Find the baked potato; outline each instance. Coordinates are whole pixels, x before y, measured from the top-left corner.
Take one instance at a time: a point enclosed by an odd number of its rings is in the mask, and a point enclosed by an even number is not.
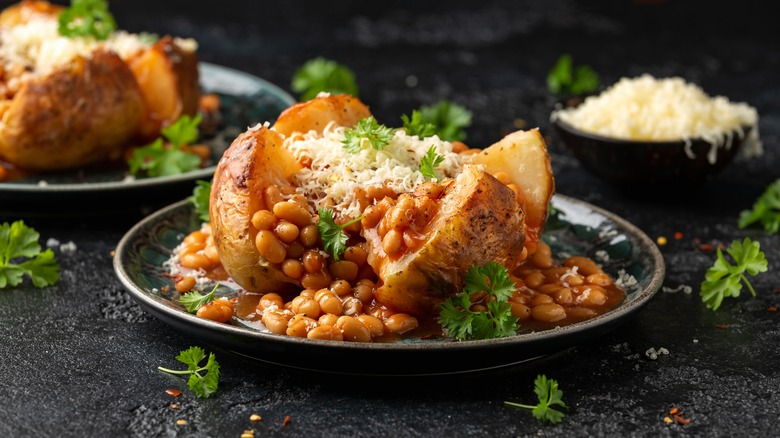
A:
[[[346,228],[351,244],[366,245],[366,265],[377,280],[374,296],[378,305],[414,315],[432,314],[444,299],[458,292],[470,267],[490,261],[498,262],[512,271],[536,248],[547,214],[547,210],[554,188],[549,158],[543,139],[537,130],[515,132],[477,154],[454,155],[463,163],[456,177],[426,183],[431,190],[390,195],[369,195],[365,188],[354,189],[364,195],[361,225]],[[313,140],[312,154],[324,154],[316,140],[330,138],[336,151],[345,149],[338,139],[339,129],[350,127],[371,114],[367,106],[352,96],[320,96],[294,105],[283,112],[271,129],[258,125],[238,137],[218,164],[212,187],[210,210],[212,229],[222,265],[238,284],[249,291],[263,293],[283,293],[293,289],[310,288],[297,276],[287,276],[280,261],[289,255],[272,262],[262,255],[255,240],[259,232],[252,219],[259,210],[273,210],[265,199],[267,189],[274,185],[289,198],[294,193],[300,196],[303,178],[312,164],[295,144]],[[419,202],[422,207],[404,211],[409,230],[382,222],[393,215],[393,206]],[[389,228],[398,229],[405,239],[397,252],[388,252],[384,240]],[[308,212],[315,218],[317,206],[314,198],[309,198]],[[336,210],[335,218],[344,224],[351,218]],[[344,174],[333,174],[325,177],[329,181],[343,179]],[[358,173],[371,170],[346,168],[345,172]],[[338,271],[331,269],[332,279],[338,278]],[[418,140],[426,147],[432,140]],[[282,219],[278,217],[271,222],[278,225]],[[363,158],[375,153],[368,150]],[[502,174],[502,181],[492,176]],[[382,210],[382,202],[390,206]],[[336,164],[329,160],[326,167]]]
[[[195,44],[164,37],[152,45],[135,36],[119,30],[103,41],[83,37],[67,38],[58,34],[58,16],[63,8],[43,1],[23,1],[4,10],[0,15],[0,159],[20,168],[33,171],[52,171],[72,168],[120,157],[125,146],[142,144],[159,136],[160,129],[184,114],[194,115],[200,95]]]

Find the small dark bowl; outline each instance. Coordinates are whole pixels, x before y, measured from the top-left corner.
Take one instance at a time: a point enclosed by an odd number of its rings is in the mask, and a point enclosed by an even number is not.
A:
[[[735,131],[730,148],[719,147],[715,163],[711,164],[707,157],[712,145],[701,139],[691,139],[690,149],[696,157],[692,159],[686,154],[684,141],[639,141],[607,137],[582,131],[556,118],[552,123],[565,147],[576,156],[584,168],[593,174],[608,182],[617,184],[624,188],[654,188],[666,186],[689,187],[711,180],[731,161],[748,136],[751,127],[744,127],[742,137]]]

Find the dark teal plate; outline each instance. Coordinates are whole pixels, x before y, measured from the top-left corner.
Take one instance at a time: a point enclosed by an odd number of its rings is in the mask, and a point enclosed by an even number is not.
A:
[[[602,262],[603,269],[615,278],[633,278],[626,288],[627,298],[616,309],[589,320],[547,330],[522,332],[510,338],[456,342],[446,339],[417,339],[391,343],[355,343],[312,340],[272,334],[260,331],[236,321],[232,324],[222,324],[198,318],[188,313],[174,300],[176,292],[163,264],[186,234],[199,228],[201,224],[188,201],[179,202],[162,209],[144,219],[127,232],[118,245],[114,261],[115,272],[132,297],[148,312],[199,341],[203,341],[260,360],[292,367],[339,373],[374,375],[422,375],[464,372],[490,369],[523,362],[570,347],[603,334],[615,328],[642,308],[662,286],[665,270],[663,258],[655,244],[638,228],[609,212],[584,202],[557,194],[552,201],[555,209],[543,238],[551,245],[556,256],[584,255]],[[236,292],[225,286],[220,286],[217,295],[234,297]]]
[[[217,162],[234,138],[256,123],[267,121],[272,123],[283,110],[296,102],[294,98],[278,87],[262,79],[240,71],[208,63],[201,63],[199,67],[202,92],[220,95],[221,109],[220,119],[213,132],[206,133],[202,140],[211,147],[211,159],[207,167],[180,175],[127,180],[127,168],[88,168],[65,172],[51,173],[17,181],[0,183],[0,203],[4,204],[2,214],[61,213],[60,206],[81,214],[98,209],[108,209],[120,201],[125,205],[157,198],[167,199],[164,205],[183,197],[192,190],[195,180],[211,180]]]

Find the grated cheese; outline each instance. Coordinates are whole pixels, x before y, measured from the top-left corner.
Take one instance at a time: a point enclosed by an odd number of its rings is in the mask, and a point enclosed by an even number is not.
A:
[[[311,162],[310,166],[299,171],[293,178],[298,192],[314,203],[316,209],[328,207],[339,213],[345,218],[357,218],[362,212],[355,192],[357,188],[380,187],[385,186],[400,194],[412,191],[427,180],[418,170],[422,159],[431,146],[435,146],[437,154],[445,158],[436,168],[436,175],[442,177],[454,177],[460,173],[465,160],[460,154],[453,152],[451,143],[440,139],[436,136],[420,139],[416,136],[408,136],[404,130],[396,130],[388,145],[382,151],[368,147],[353,155],[343,147],[342,141],[345,137],[345,128],[329,122],[321,135],[314,131],[293,135],[286,139],[284,145],[301,162]]]
[[[712,146],[707,156],[709,162],[715,164],[718,148],[731,148],[734,132],[741,138],[745,136],[744,127],[751,126],[751,132],[744,145],[745,155],[761,155],[762,149],[758,134],[758,115],[756,109],[744,103],[733,103],[723,96],[710,97],[701,88],[678,77],[658,79],[646,74],[636,78],[623,78],[599,95],[590,97],[577,107],[553,111],[552,120],[560,119],[578,129],[603,136],[622,139],[646,141],[684,141],[686,154],[691,158],[696,158],[690,148],[692,139],[703,139]]]

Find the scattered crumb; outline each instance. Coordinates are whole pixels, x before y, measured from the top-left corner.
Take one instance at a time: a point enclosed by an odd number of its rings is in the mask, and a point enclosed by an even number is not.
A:
[[[731,326],[724,324],[715,324],[714,327],[720,329],[727,329]]]
[[[165,393],[174,397],[178,397],[183,393],[179,390],[175,389],[169,389],[165,390]]]
[[[608,252],[605,250],[597,250],[594,255],[597,260],[603,263],[609,262],[610,258]]]
[[[132,182],[136,180],[136,178],[134,175],[130,174],[126,174],[123,179],[122,182]]]
[[[187,424],[187,420],[183,419],[178,419],[177,421],[176,419],[176,424],[179,425],[185,425]]]
[[[697,343],[700,341],[697,339],[693,339],[693,343]]]
[[[74,242],[70,241],[61,245],[60,244],[59,249],[62,254],[70,254],[75,253],[77,249],[77,245]]]
[[[405,83],[408,87],[412,88],[417,86],[419,81],[418,80],[417,76],[413,75],[410,75],[405,78]]]
[[[676,293],[681,291],[686,294],[691,294],[692,292],[692,287],[688,285],[681,284],[674,288],[666,286],[662,287],[663,292],[668,293]]]
[[[255,436],[254,431],[255,433],[254,429],[247,429],[249,430],[244,430],[240,436],[240,438],[252,438]]]
[[[291,421],[291,417],[288,415],[287,415],[284,420],[283,423],[283,427],[287,427],[290,423]]]
[[[663,347],[660,347],[657,351],[656,349],[651,347],[651,348],[646,351],[645,354],[650,360],[655,360],[661,355],[667,355],[669,354],[669,350]]]
[[[665,246],[667,243],[668,242],[666,237],[664,236],[660,236],[658,237],[657,237],[656,241],[659,246]]]
[[[179,409],[180,407],[181,406],[177,403],[172,403],[168,406],[172,409]]]
[[[627,290],[637,285],[638,283],[636,279],[633,275],[629,274],[622,268],[618,273],[618,277],[615,282],[617,286]]]
[[[44,187],[48,186],[48,182],[45,180],[39,180],[38,182],[38,186],[40,187]]]
[[[251,414],[249,419],[253,422],[258,422],[262,420],[262,418],[260,415],[256,414]]]
[[[663,419],[663,421],[667,424],[672,424],[674,421],[671,417],[667,416],[666,415]]]
[[[60,246],[60,241],[54,238],[49,238],[46,242],[46,247],[51,248],[56,248]]]

